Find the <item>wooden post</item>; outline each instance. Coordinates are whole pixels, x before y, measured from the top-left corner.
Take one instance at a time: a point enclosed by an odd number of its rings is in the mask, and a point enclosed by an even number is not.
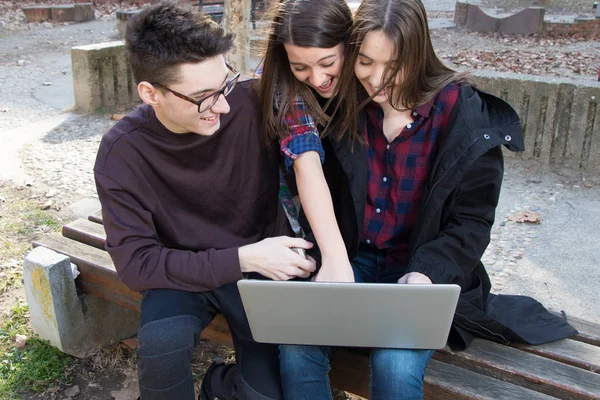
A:
[[[235,41],[234,46],[228,55],[228,59],[232,66],[243,74],[248,74],[249,62],[249,52],[250,48],[249,33],[250,14],[251,6],[251,0],[224,0],[224,12],[223,23],[226,30],[231,33],[235,34]]]

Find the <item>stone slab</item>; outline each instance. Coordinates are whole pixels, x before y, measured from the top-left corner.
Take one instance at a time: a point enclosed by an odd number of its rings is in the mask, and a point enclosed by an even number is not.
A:
[[[473,4],[457,2],[455,10],[455,22],[459,25],[465,24],[469,29],[482,32],[499,32],[505,34],[533,34],[542,32],[543,28],[545,11],[544,7],[529,7],[512,14],[493,14],[483,9],[478,4]]]
[[[24,12],[27,22],[43,22],[51,20],[51,8],[47,6],[30,6],[28,7],[22,7],[22,11]]]
[[[63,352],[76,357],[86,357],[104,347],[136,334],[139,324],[139,313],[122,307],[92,295],[78,295],[70,261],[68,257],[43,247],[37,247],[27,254],[23,266],[23,276],[32,326],[35,332]]]
[[[105,43],[73,47],[71,53],[75,102],[76,108],[86,111],[93,111],[102,107],[109,107],[121,104],[129,104],[139,99],[136,86],[126,59],[123,41]]]
[[[95,15],[94,8],[92,3],[77,3],[74,5],[75,11],[75,17],[74,22],[83,22],[90,21],[95,19]]]
[[[75,5],[56,5],[51,7],[51,18],[53,22],[68,22],[75,21]]]

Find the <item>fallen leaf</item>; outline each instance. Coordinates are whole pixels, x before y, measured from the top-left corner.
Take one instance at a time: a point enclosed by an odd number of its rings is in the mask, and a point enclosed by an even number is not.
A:
[[[584,183],[584,186],[587,188],[592,188],[593,186],[592,184],[588,183]]]
[[[521,211],[511,214],[508,219],[513,222],[524,223],[533,223],[537,224],[541,222],[541,216],[533,211]]]
[[[135,350],[136,349],[139,347],[139,343],[137,339],[135,338],[129,338],[121,341],[120,344],[124,345],[126,347],[131,350]]]
[[[53,204],[53,200],[49,200],[45,202],[39,202],[38,204],[38,208],[41,210],[46,210],[50,208]]]
[[[65,393],[66,396],[73,397],[77,396],[80,392],[79,386],[77,385],[71,387],[66,389],[64,393]]]
[[[55,196],[57,193],[58,195],[58,190],[57,190],[53,188],[46,192],[45,197],[48,198]]]
[[[120,120],[126,116],[126,114],[112,114],[110,118],[111,118],[111,120],[119,121]]]
[[[15,343],[17,348],[22,349],[25,347],[27,340],[27,336],[26,336],[18,334],[15,337]]]

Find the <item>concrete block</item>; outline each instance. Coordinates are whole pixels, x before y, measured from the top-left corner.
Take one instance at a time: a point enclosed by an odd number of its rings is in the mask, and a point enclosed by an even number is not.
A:
[[[579,86],[575,88],[572,109],[578,111],[571,116],[571,124],[567,140],[564,165],[574,169],[586,169],[598,155],[590,152],[594,139],[592,135],[594,130],[593,125],[598,123],[597,106],[600,95],[600,89]]]
[[[47,6],[29,6],[27,7],[22,7],[22,11],[23,11],[26,17],[27,22],[43,22],[51,20],[51,8]]]
[[[483,11],[478,5],[469,4],[467,15],[467,26],[469,29],[481,32],[497,32],[499,25],[499,19],[492,16]]]
[[[94,296],[88,295],[78,296],[69,258],[43,247],[38,247],[27,254],[23,267],[23,274],[32,327],[37,334],[65,353],[78,357],[86,357],[99,349],[136,334],[139,326],[139,314]]]
[[[541,33],[543,29],[543,22],[545,13],[545,9],[542,7],[529,7],[514,14],[501,19],[498,28],[499,32],[506,34],[530,34]]]
[[[119,33],[120,37],[124,38],[125,34],[126,26],[130,18],[138,14],[141,10],[117,10],[116,13],[116,18],[117,22],[116,26]]]
[[[68,5],[55,5],[51,7],[51,18],[53,22],[66,22],[75,21],[75,6],[72,4]]]
[[[76,3],[74,6],[74,22],[84,22],[94,20],[95,18],[94,8],[92,3]]]
[[[139,100],[137,89],[131,73],[124,49],[124,43],[120,41],[74,47],[71,52],[75,103],[75,108],[90,112],[103,107],[110,107],[121,104],[128,104]]]
[[[463,26],[466,25],[467,21],[467,16],[469,4],[463,2],[457,1],[455,5],[454,21],[455,25],[459,26]]]
[[[505,99],[516,109],[520,116],[525,145],[525,151],[516,156],[524,159],[540,161],[544,163],[589,171],[600,169],[600,109],[598,105],[600,97],[600,82],[584,82],[561,78],[557,78],[477,71],[474,75],[477,85],[484,90]],[[513,156],[511,152],[507,156]]]
[[[541,33],[544,28],[544,21],[545,9],[542,7],[529,7],[511,15],[501,17],[488,14],[479,5],[473,4],[457,3],[455,10],[455,21],[457,25],[464,20],[464,7],[466,7],[466,24],[469,29],[482,32],[500,32],[504,34],[528,34]]]

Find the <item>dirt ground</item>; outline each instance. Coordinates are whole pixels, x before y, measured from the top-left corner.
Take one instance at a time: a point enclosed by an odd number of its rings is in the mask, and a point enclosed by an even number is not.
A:
[[[600,42],[595,38],[585,38],[509,37],[497,35],[472,33],[464,29],[449,28],[432,30],[432,38],[440,56],[458,68],[480,69],[565,77],[595,81],[600,67]],[[135,342],[126,342],[101,351],[95,356],[80,360],[75,360],[65,375],[55,386],[40,393],[25,393],[23,399],[131,400],[137,397]],[[55,228],[43,224],[34,224],[24,231],[1,231],[0,244],[7,244],[0,254],[0,318],[4,317],[15,303],[24,300],[24,290],[21,283],[20,272],[23,255],[33,240]],[[0,221],[19,220],[19,216],[14,214],[9,205],[19,203],[33,204],[40,208],[48,200],[47,193],[37,191],[27,185],[16,186],[6,182],[0,182]],[[53,24],[26,24],[22,13],[18,8],[27,2],[0,1],[0,36],[13,35],[15,31],[53,28]],[[200,378],[210,363],[217,355],[224,359],[231,359],[231,350],[205,341],[195,352],[194,373]],[[71,220],[73,216],[67,206],[74,200],[66,196],[53,198],[52,206],[46,210],[59,225]],[[590,15],[591,2],[547,2],[553,11]],[[105,5],[97,7],[97,18],[112,18],[116,9],[136,8],[134,1]],[[429,16],[442,19],[453,18],[449,11],[432,11]],[[511,9],[522,5],[519,0],[506,3],[504,8]],[[55,41],[68,46],[70,38],[59,39],[51,38],[48,45]],[[342,392],[336,392],[336,399],[357,399]],[[63,3],[71,1],[44,1],[36,3]],[[499,6],[501,2],[487,1],[492,6]],[[15,62],[2,56],[0,62]]]

